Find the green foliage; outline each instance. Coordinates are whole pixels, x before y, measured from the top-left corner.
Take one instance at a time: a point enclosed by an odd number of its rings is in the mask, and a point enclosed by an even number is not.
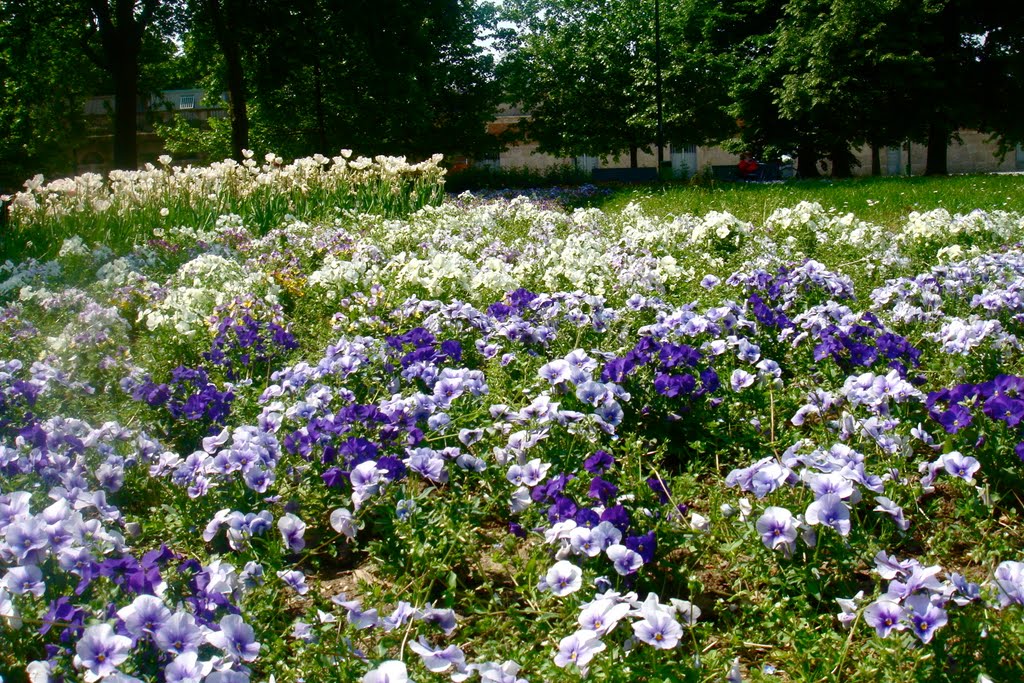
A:
[[[512,189],[578,185],[590,181],[589,173],[569,164],[552,166],[542,169],[533,169],[526,167],[509,167],[493,168],[482,166],[473,167],[449,173],[446,179],[445,188],[448,193],[459,193],[466,190],[491,189],[495,190],[508,188]]]
[[[174,116],[169,124],[155,124],[155,131],[162,139],[165,147],[171,155],[178,157],[197,157],[207,159],[225,159],[231,157],[231,122],[226,119],[210,118],[206,130],[191,123],[181,116]]]
[[[833,176],[849,176],[853,159],[848,149],[866,143],[882,146],[906,140],[933,140],[936,156],[958,127],[972,127],[992,132],[1008,151],[1021,135],[1014,119],[1022,103],[1016,75],[1024,66],[1018,16],[988,3],[825,0],[690,0],[661,3],[662,65],[665,140],[675,145],[729,142],[760,154],[765,151],[799,152],[802,174],[811,176],[820,157],[831,159]],[[599,2],[583,0],[521,0],[502,4],[502,17],[509,25],[502,44],[506,54],[498,70],[507,97],[530,113],[521,130],[548,152],[561,155],[618,156],[637,147],[647,149],[655,138],[655,87],[654,2]],[[931,171],[945,173],[945,161],[937,156],[928,165]]]
[[[530,117],[523,122],[522,133],[539,143],[541,151],[564,156],[587,155],[607,157],[649,145],[654,137],[654,123],[644,99],[654,96],[649,87],[651,44],[649,17],[637,3],[620,1],[600,3],[560,0],[554,2],[520,1],[502,3],[501,19],[516,28],[503,31],[503,48],[507,53],[497,72],[508,99],[521,105]]]
[[[23,181],[36,173],[64,172],[73,167],[74,148],[84,139],[86,132],[83,104],[86,97],[100,85],[101,74],[68,47],[68,25],[74,22],[74,11],[69,5],[37,2],[19,2],[15,12],[12,3],[2,3],[0,14],[0,88],[4,93],[0,100],[0,190],[9,190],[20,186]]]
[[[423,156],[438,152],[478,152],[492,144],[483,127],[496,106],[490,58],[476,42],[489,23],[487,5],[478,6],[470,0],[448,0],[434,4],[405,0],[376,0],[353,3],[311,2],[258,5],[248,19],[263,30],[249,30],[253,40],[246,46],[247,82],[259,110],[258,117],[284,156],[300,156],[318,152],[327,154],[344,147],[366,152]]]

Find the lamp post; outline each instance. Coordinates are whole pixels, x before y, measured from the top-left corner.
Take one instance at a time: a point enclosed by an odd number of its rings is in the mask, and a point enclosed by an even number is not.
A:
[[[662,165],[664,160],[663,145],[664,141],[663,134],[662,78],[661,67],[660,28],[660,0],[655,0],[655,13],[654,17],[655,29],[655,54],[657,129],[656,133],[657,157],[657,172],[660,180]]]

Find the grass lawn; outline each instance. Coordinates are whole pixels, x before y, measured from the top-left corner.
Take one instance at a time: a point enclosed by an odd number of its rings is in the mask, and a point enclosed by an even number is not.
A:
[[[631,202],[639,203],[645,211],[663,217],[689,213],[702,216],[710,211],[727,211],[741,219],[760,225],[776,208],[793,206],[801,201],[817,202],[824,208],[843,213],[852,212],[860,219],[894,228],[911,212],[944,208],[952,214],[965,213],[978,209],[1024,212],[1024,176],[1005,175],[972,175],[945,177],[892,177],[797,181],[782,183],[717,183],[712,186],[674,184],[661,186],[623,187],[607,196],[596,199],[591,204],[609,212],[619,210]]]

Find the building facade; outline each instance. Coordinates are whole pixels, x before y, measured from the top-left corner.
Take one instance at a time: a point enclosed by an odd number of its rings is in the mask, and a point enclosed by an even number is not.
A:
[[[158,157],[166,152],[163,142],[154,129],[155,123],[170,124],[174,117],[180,117],[191,124],[202,127],[212,118],[225,118],[228,113],[223,100],[218,97],[209,97],[201,89],[163,90],[148,100],[140,100],[137,110],[136,123],[138,154],[139,163],[156,163]],[[87,135],[84,141],[75,151],[76,173],[94,172],[105,173],[113,168],[113,139],[112,118],[114,103],[113,96],[98,96],[89,99],[85,104]],[[204,162],[198,158],[184,158],[175,160],[183,164]]]
[[[987,134],[968,130],[959,132],[960,141],[954,140],[948,148],[948,172],[952,174],[1004,172],[1024,172],[1024,149],[1020,146],[1000,160],[997,155],[997,145],[989,140]],[[629,168],[630,162],[628,154],[603,160],[594,156],[560,157],[538,152],[538,143],[527,141],[510,145],[497,156],[478,162],[497,168],[525,168],[543,170],[558,165],[573,165],[584,170]],[[667,146],[665,150],[666,164],[670,161],[674,174],[690,176],[707,167],[735,165],[739,159],[738,154],[727,151],[718,146],[690,146],[679,148]],[[910,143],[900,147],[883,149],[881,153],[881,170],[883,175],[919,175],[924,173],[927,155],[927,145]],[[489,133],[499,135],[513,129],[526,114],[514,106],[502,106],[494,120],[488,126]],[[854,175],[865,176],[871,174],[871,147],[863,147],[853,151],[860,165],[853,168]],[[656,153],[652,145],[652,153],[638,152],[638,166],[652,169],[657,166]]]

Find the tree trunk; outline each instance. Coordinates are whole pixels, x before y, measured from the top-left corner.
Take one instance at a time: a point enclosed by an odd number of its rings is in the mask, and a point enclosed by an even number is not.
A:
[[[813,145],[805,142],[799,144],[797,152],[797,171],[801,179],[808,179],[819,178],[820,174],[817,167],[818,158]]]
[[[630,168],[634,169],[638,168],[638,145],[630,145]]]
[[[937,121],[932,121],[929,126],[929,133],[926,164],[925,175],[948,175],[948,153],[949,131],[945,125]]]
[[[113,161],[115,169],[134,170],[138,167],[137,141],[138,98],[138,48],[134,49],[124,37],[119,36],[120,50],[120,58],[112,62],[111,74],[114,81],[114,138]]]
[[[871,176],[881,176],[882,172],[881,168],[880,151],[880,145],[876,143],[871,143]]]
[[[834,178],[850,178],[852,175],[852,170],[849,153],[847,148],[843,147],[841,148],[833,149],[830,155],[832,166],[831,176]]]
[[[314,65],[315,110],[318,138],[319,152],[328,155],[325,116],[323,98],[322,75],[320,62],[318,57]]]
[[[112,7],[107,0],[91,0],[89,6],[95,28],[101,40],[105,62],[104,67],[110,74],[114,83],[114,166],[119,169],[134,170],[138,165],[137,142],[137,130],[139,62],[143,34],[153,17],[158,0],[143,0],[141,7],[137,7],[137,0],[115,0]]]
[[[232,19],[237,13],[246,11],[245,7],[234,6],[222,7],[220,0],[206,0],[205,6],[210,17],[215,37],[225,59],[232,134],[232,157],[240,163],[244,160],[242,150],[249,148],[249,123],[247,113],[247,96],[237,30]]]

